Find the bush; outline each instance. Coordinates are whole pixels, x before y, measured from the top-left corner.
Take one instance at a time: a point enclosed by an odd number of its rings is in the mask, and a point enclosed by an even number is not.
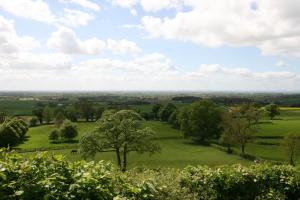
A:
[[[57,129],[53,129],[55,130],[51,130],[49,134],[49,139],[52,140],[58,140],[60,136],[60,131]]]
[[[19,154],[0,149],[0,199],[8,199],[6,200],[19,199],[27,200],[36,199],[56,199],[61,200],[74,199],[81,199],[106,200],[110,199],[151,200],[193,200],[197,199],[210,200],[229,200],[234,199],[241,200],[296,199],[300,199],[300,170],[294,167],[285,165],[273,165],[259,164],[248,167],[243,167],[239,165],[233,166],[225,166],[214,169],[202,166],[194,167],[188,167],[182,170],[176,169],[165,169],[151,170],[133,169],[123,173],[115,169],[112,164],[102,161],[97,163],[81,161],[77,162],[71,162],[65,161],[64,157],[57,155],[49,155],[45,153],[38,154],[34,157],[25,157]]]
[[[28,130],[28,128],[27,124],[23,120],[15,118],[11,118],[13,119],[7,119],[0,127],[0,146],[5,147],[9,145],[14,145],[18,143],[22,139],[23,139]]]
[[[75,138],[78,134],[78,132],[76,124],[75,124],[68,120],[64,120],[64,121],[61,128],[60,129],[60,133],[61,137],[69,140]]]
[[[298,199],[300,196],[300,179],[299,172],[295,167],[282,165],[274,166],[263,164],[261,165],[254,165],[248,168],[239,165],[230,167],[223,167],[215,169],[211,169],[206,167],[190,167],[185,169],[183,177],[181,181],[181,186],[188,188],[191,193],[196,193],[199,199],[214,199],[218,200],[229,199],[243,199],[247,200],[258,199]]]
[[[32,117],[29,122],[29,126],[32,127],[33,127],[37,126],[39,121],[37,117]]]

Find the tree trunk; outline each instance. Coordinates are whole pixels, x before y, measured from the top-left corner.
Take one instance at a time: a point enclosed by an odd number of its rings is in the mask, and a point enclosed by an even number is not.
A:
[[[290,165],[295,166],[294,159],[293,160],[293,155],[291,155],[290,158]]]
[[[119,148],[116,148],[117,162],[120,169],[121,169],[121,161],[120,152]]]
[[[245,152],[245,144],[242,144],[242,154],[246,153]]]
[[[127,167],[127,143],[124,144],[123,159],[123,166],[122,171],[125,172]]]

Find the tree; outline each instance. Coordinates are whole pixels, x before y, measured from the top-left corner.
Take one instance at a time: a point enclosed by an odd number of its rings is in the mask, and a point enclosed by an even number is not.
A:
[[[0,130],[0,146],[5,147],[6,147],[9,145],[14,145],[19,142],[20,142],[21,139],[23,139],[28,130],[28,127],[26,123],[21,119],[15,118],[11,118],[13,119],[6,119],[2,125],[1,123]]]
[[[234,140],[241,145],[241,151],[244,155],[246,144],[253,138],[254,134],[258,131],[258,125],[256,121],[256,118],[251,118],[252,115],[250,111],[245,112],[241,112],[241,110],[237,109],[235,110],[230,110],[227,114],[227,119],[223,121],[223,127],[225,131],[225,132],[222,133],[227,135],[223,136],[224,137],[228,137],[230,134],[230,137],[234,137]]]
[[[52,119],[52,112],[49,106],[46,106],[43,110],[43,115],[42,113],[43,117],[43,121],[44,119],[48,125],[51,121]]]
[[[171,114],[176,110],[176,106],[174,104],[170,103],[169,103],[164,106],[160,108],[159,113],[159,117],[162,121],[167,122]]]
[[[265,109],[267,113],[267,114],[270,118],[272,121],[276,115],[280,115],[280,111],[278,106],[275,104],[270,104],[266,106]]]
[[[156,104],[152,107],[152,111],[154,118],[154,119],[158,119],[159,117],[159,112],[162,106],[161,104]]]
[[[288,158],[289,164],[294,166],[295,164],[295,160],[297,156],[297,152],[299,151],[299,139],[300,139],[299,135],[291,133],[292,134],[287,135],[284,139],[282,144],[285,150],[285,152]]]
[[[191,137],[199,142],[203,142],[208,139],[213,138],[218,138],[221,132],[222,111],[220,109],[216,104],[211,101],[204,100],[202,101],[196,102],[192,104],[186,109],[185,114],[186,115],[184,119],[181,119],[181,123],[185,125],[181,124],[181,128],[184,128],[183,131],[186,136]]]
[[[42,123],[43,125],[43,107],[39,106],[35,108],[32,112],[32,114],[38,118],[41,125]]]
[[[102,107],[98,107],[95,111],[95,116],[96,120],[100,119],[102,115],[103,111],[104,113],[104,108]]]
[[[77,112],[74,106],[67,106],[65,110],[65,112],[66,118],[73,122],[77,122],[78,118]]]
[[[178,118],[179,112],[178,110],[174,110],[170,116],[168,120],[169,125],[170,124],[175,128],[179,128],[179,122]]]
[[[62,125],[60,129],[60,136],[65,139],[70,140],[74,138],[78,135],[78,132],[76,124],[73,123],[69,120],[64,120]]]
[[[29,120],[29,125],[30,127],[34,127],[37,126],[37,125],[39,121],[37,117],[35,116],[33,117]]]
[[[219,142],[227,147],[227,153],[232,153],[231,145],[232,146],[237,143],[234,130],[232,124],[233,123],[232,120],[235,120],[231,117],[233,116],[229,113],[225,113],[222,118],[222,134],[219,140]]]
[[[0,110],[0,124],[2,124],[5,120],[7,117],[7,113],[4,111]]]
[[[64,112],[59,111],[56,116],[55,119],[55,123],[57,126],[61,126],[62,125],[65,118],[64,114],[62,113]]]
[[[49,139],[52,140],[58,140],[60,136],[60,131],[58,129],[54,129],[50,131],[49,135]]]
[[[125,171],[127,167],[127,157],[129,152],[135,151],[139,153],[149,152],[150,154],[156,152],[160,150],[159,146],[151,140],[153,139],[154,133],[150,128],[140,128],[141,123],[142,119],[140,115],[134,111],[130,110],[113,111],[109,110],[104,112],[102,116],[97,122],[97,128],[95,132],[87,134],[81,138],[80,143],[80,152],[85,158],[93,156],[98,152],[101,152],[105,150],[113,150],[116,154],[117,159],[117,163],[119,167],[122,171]]]
[[[94,109],[92,103],[85,100],[80,100],[80,101],[76,103],[75,107],[79,110],[81,115],[83,115],[81,116],[87,120],[85,121],[93,120],[94,116]]]

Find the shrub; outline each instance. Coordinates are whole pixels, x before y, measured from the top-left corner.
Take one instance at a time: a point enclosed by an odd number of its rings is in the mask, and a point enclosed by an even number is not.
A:
[[[49,135],[49,139],[52,140],[58,140],[60,136],[60,131],[58,129],[54,129],[50,131]]]
[[[32,127],[33,127],[37,126],[39,121],[37,117],[32,117],[29,122],[29,126]]]
[[[233,166],[225,166],[214,169],[202,166],[194,167],[188,167],[182,170],[176,169],[163,169],[153,170],[133,169],[123,173],[115,169],[111,163],[101,161],[97,163],[81,161],[77,162],[71,162],[65,161],[64,157],[59,155],[50,155],[46,153],[42,153],[38,154],[34,157],[25,157],[13,152],[9,152],[4,149],[0,149],[0,199],[22,199],[26,200],[37,199],[53,199],[64,200],[71,199],[115,200],[119,199],[142,200],[193,200],[198,199],[208,200],[212,199],[217,200],[233,200],[231,199],[243,200],[300,199],[300,170],[294,167],[285,165],[258,164],[248,167],[243,167],[239,165]]]
[[[11,118],[13,119],[7,119],[0,127],[0,146],[3,146],[14,145],[19,142],[24,137],[28,130],[28,126],[27,125],[23,120],[15,118]]]
[[[60,133],[61,137],[69,140],[75,138],[78,134],[78,132],[76,124],[75,124],[68,120],[64,120],[64,121],[61,128],[60,129]]]

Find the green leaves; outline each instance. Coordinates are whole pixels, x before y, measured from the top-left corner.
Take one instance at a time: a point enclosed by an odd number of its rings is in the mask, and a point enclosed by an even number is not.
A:
[[[200,166],[196,167],[188,167],[182,170],[174,169],[165,169],[147,170],[135,169],[122,173],[114,168],[111,163],[101,161],[97,163],[81,161],[79,162],[66,162],[62,156],[52,155],[45,153],[39,154],[30,158],[25,158],[16,153],[0,150],[0,199],[5,199],[9,200],[18,199],[30,200],[35,199],[41,199],[74,200],[78,199],[103,200],[121,199],[140,200],[188,200],[201,199],[205,200],[210,199],[218,200],[229,199],[251,200],[256,199],[300,199],[300,170],[291,166],[281,165],[270,165],[264,164],[245,167],[239,165],[233,166],[225,166],[217,168],[212,168]]]

